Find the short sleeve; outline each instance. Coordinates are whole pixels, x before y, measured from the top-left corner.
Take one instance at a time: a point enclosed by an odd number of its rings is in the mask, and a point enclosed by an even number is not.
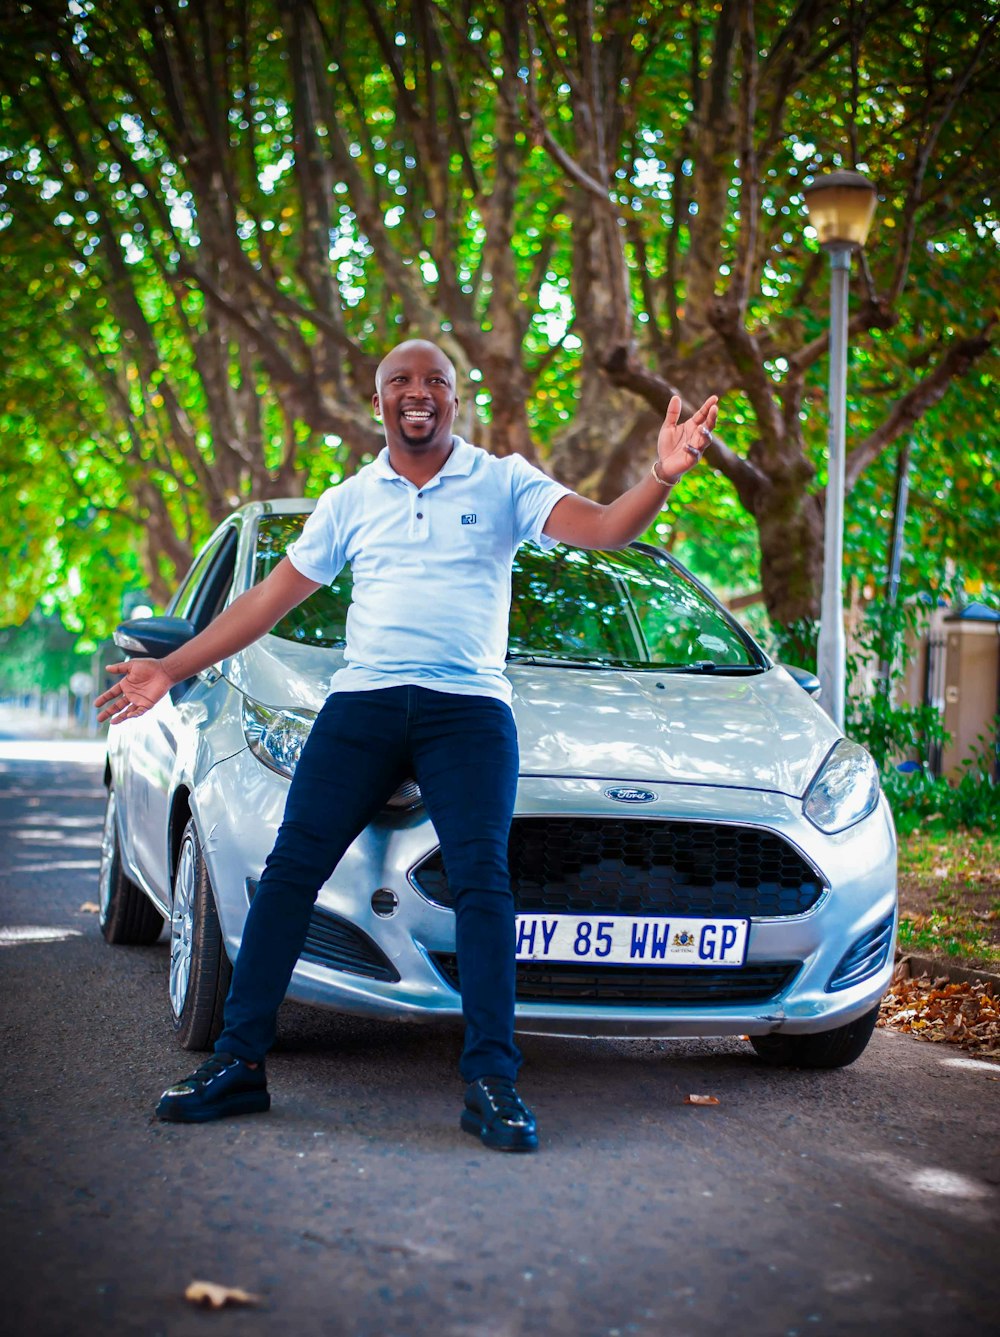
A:
[[[343,527],[340,520],[343,509],[345,484],[340,484],[325,491],[307,520],[299,537],[287,548],[286,553],[296,570],[310,579],[325,585],[333,583],[346,561],[343,537]]]
[[[515,521],[514,534],[518,544],[529,540],[544,549],[552,548],[558,542],[542,532],[552,510],[558,501],[572,493],[571,489],[551,478],[519,455],[508,456],[512,472],[511,489]]]

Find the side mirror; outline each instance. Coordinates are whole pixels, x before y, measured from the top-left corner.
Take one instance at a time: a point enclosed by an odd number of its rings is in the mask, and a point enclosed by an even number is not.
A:
[[[786,664],[780,664],[783,669],[792,677],[797,684],[811,696],[818,694],[821,689],[821,682],[815,674],[803,668]]]
[[[181,647],[196,635],[196,628],[189,619],[169,616],[134,618],[119,625],[115,630],[113,638],[116,646],[129,655],[161,659]]]
[[[816,697],[817,692],[821,690],[822,684],[815,674],[806,669],[801,669],[795,664],[782,664],[782,668],[789,677],[794,678],[803,691],[807,691],[811,697]]]

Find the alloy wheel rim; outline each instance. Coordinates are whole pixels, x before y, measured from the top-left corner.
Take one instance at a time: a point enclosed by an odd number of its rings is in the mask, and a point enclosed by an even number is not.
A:
[[[171,945],[169,987],[171,1005],[175,1018],[180,1018],[185,1006],[189,984],[193,949],[195,875],[193,842],[186,838],[181,847],[174,884],[171,915]]]
[[[116,851],[117,838],[116,825],[116,798],[114,790],[110,790],[108,797],[101,840],[98,896],[99,902],[99,920],[102,925],[106,924],[110,908],[112,867]]]

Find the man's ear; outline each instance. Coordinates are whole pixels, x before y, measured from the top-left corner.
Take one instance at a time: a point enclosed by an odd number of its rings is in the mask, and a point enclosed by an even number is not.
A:
[[[378,393],[372,395],[372,404],[373,412],[376,418],[381,419],[381,412]]]

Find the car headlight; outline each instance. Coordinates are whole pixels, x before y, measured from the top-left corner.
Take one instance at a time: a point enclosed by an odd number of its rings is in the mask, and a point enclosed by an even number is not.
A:
[[[287,778],[291,778],[305,742],[316,716],[315,712],[299,709],[275,709],[245,697],[243,703],[243,729],[250,749],[264,765]]]
[[[244,696],[242,716],[244,733],[251,751],[266,766],[285,777],[291,778],[316,716],[316,712],[294,708],[274,709]],[[397,812],[408,812],[422,805],[421,790],[414,779],[406,778],[398,787],[386,802],[385,808]]]
[[[877,804],[880,790],[877,766],[868,752],[862,746],[843,738],[832,748],[810,784],[803,801],[803,813],[819,829],[830,834],[845,830],[871,813]]]

